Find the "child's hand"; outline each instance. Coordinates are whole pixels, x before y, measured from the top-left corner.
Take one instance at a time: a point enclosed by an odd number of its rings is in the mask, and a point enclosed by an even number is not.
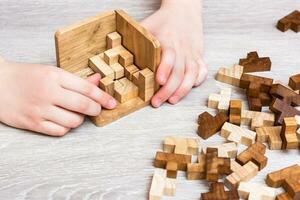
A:
[[[157,71],[156,80],[162,87],[154,96],[151,101],[154,107],[158,107],[167,100],[172,104],[177,103],[182,98],[188,94],[192,87],[200,85],[207,77],[207,67],[202,58],[203,43],[202,18],[202,4],[201,0],[162,0],[162,6],[158,11],[143,21],[142,25],[156,36],[160,42],[162,47],[162,59]]]
[[[87,80],[82,79],[62,70],[62,69],[50,66],[46,66],[31,64],[24,64],[3,62],[5,63],[0,63],[0,91],[1,95],[0,102],[0,121],[10,126],[42,133],[54,136],[62,136],[72,128],[79,126],[84,121],[84,115],[96,116],[100,113],[102,105],[106,108],[111,109],[116,106],[116,101],[110,96],[98,88],[97,86],[101,77],[98,73],[92,76]]]

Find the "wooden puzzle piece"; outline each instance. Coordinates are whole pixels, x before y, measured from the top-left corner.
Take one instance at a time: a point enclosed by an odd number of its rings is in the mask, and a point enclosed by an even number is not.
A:
[[[273,97],[278,98],[287,103],[293,106],[300,106],[300,95],[295,92],[292,90],[288,88],[283,85],[279,84],[273,84],[271,89],[270,92],[270,93]]]
[[[204,112],[200,114],[198,118],[198,125],[199,123],[198,130],[198,134],[201,138],[206,139],[210,137],[219,131],[223,125],[228,119],[227,115],[221,112],[220,112],[215,116],[214,117],[210,114],[208,112]]]
[[[299,145],[299,144],[296,131],[297,131],[297,123],[295,117],[287,117],[289,118],[284,118],[281,133],[280,135],[282,140],[282,149],[298,149]]]
[[[225,122],[221,129],[221,131],[220,135],[230,141],[237,142],[235,143],[242,144],[248,146],[249,146],[255,142],[256,133],[255,132],[238,126],[227,122]]]
[[[278,21],[277,26],[278,29],[283,32],[287,31],[289,29],[293,30],[295,32],[299,32],[300,30],[300,12],[297,10],[294,11],[281,19]]]
[[[90,67],[86,67],[86,68],[81,69],[75,72],[74,71],[74,75],[78,76],[82,78],[86,78],[90,76],[95,73]],[[1,64],[1,59],[0,62]]]
[[[276,190],[273,188],[265,186],[264,185],[259,183],[241,182],[238,188],[238,192],[239,196],[241,199],[252,200],[275,200],[276,194]]]
[[[205,179],[206,177],[206,155],[202,153],[199,153],[197,157],[197,163],[188,163],[187,166],[187,179],[190,180],[196,180]]]
[[[104,53],[104,61],[110,66],[114,64],[119,62],[119,56],[122,52],[127,51],[123,46],[118,46],[116,47],[115,47],[111,49],[106,50]]]
[[[257,165],[260,171],[261,170],[267,165],[268,158],[264,155],[266,150],[266,146],[263,144],[259,142],[257,142],[253,144],[241,153],[236,157],[236,160],[239,164],[244,165],[248,162],[250,161]]]
[[[120,53],[119,58],[119,62],[123,67],[127,67],[128,66],[133,65],[134,61],[134,56],[128,51],[124,51]]]
[[[282,124],[285,117],[293,117],[297,115],[300,115],[300,111],[291,106],[287,103],[277,98],[275,98],[272,102],[270,106],[270,110],[275,113],[275,124],[278,125]]]
[[[226,177],[224,182],[227,187],[230,188],[237,188],[242,181],[248,181],[250,180],[257,175],[258,171],[258,166],[254,164],[254,163],[250,161],[246,163],[246,164],[242,166],[238,163],[235,161],[231,161],[231,167],[232,173]]]
[[[229,122],[236,125],[240,125],[241,121],[241,115],[242,105],[242,101],[240,100],[230,100],[229,113]]]
[[[222,158],[218,157],[218,149],[214,148],[207,148],[206,151],[206,180],[210,181],[214,181],[214,182],[218,181],[220,175],[228,174],[231,173],[230,164],[230,158]]]
[[[300,183],[298,179],[298,181],[290,180],[284,180],[282,187],[286,192],[282,194],[277,196],[276,199],[288,199],[296,200],[300,199]]]
[[[255,97],[259,97],[259,94],[262,92],[267,93],[269,92],[273,82],[273,79],[268,78],[264,77],[247,74],[243,74],[240,81],[240,87],[247,90],[247,96]]]
[[[201,200],[239,200],[239,196],[237,191],[236,189],[227,191],[225,191],[224,186],[224,184],[220,182],[215,182],[217,183],[211,183],[210,190],[210,192],[202,193],[201,196]]]
[[[137,66],[133,65],[128,65],[130,66],[125,67],[125,77],[130,80],[132,80],[132,75],[140,70],[139,69]]]
[[[120,46],[122,42],[122,39],[120,34],[116,32],[112,32],[112,33],[107,34],[106,40],[107,44],[107,49],[111,49],[115,47]]]
[[[300,90],[300,74],[295,74],[297,75],[294,75],[289,78],[289,83],[288,85],[294,90]]]
[[[273,126],[274,124],[275,119],[275,115],[272,113],[261,112],[253,111],[243,110],[241,116],[241,124],[250,126],[251,130],[254,130],[259,127],[269,126]]]
[[[157,152],[155,157],[154,166],[158,168],[162,168],[167,170],[167,177],[170,178],[176,178],[177,176],[177,172],[178,170],[185,171],[187,170],[187,164],[190,163],[191,163],[191,155],[177,154],[173,153],[161,152]]]
[[[282,186],[284,180],[293,180],[297,181],[300,180],[300,166],[296,164],[285,168],[281,169],[277,171],[272,172],[267,175],[266,182],[268,186],[277,188]]]
[[[114,72],[112,68],[102,59],[100,55],[98,55],[91,57],[89,60],[89,67],[95,72],[100,74],[102,78],[106,77],[110,77],[110,78],[114,79]]]
[[[150,69],[146,68],[142,70],[139,73],[138,79],[139,95],[140,98],[145,101],[149,101],[154,94],[155,80],[154,74]]]
[[[235,86],[239,87],[240,83],[240,80],[243,73],[243,66],[237,65],[235,65],[230,68],[226,68],[222,67],[218,70],[216,77],[216,80]]]
[[[166,170],[158,168],[156,168],[152,179],[149,195],[149,200],[159,200],[163,197],[161,196],[174,196],[176,191],[176,179],[168,178],[167,179],[167,174]]]
[[[163,149],[164,147],[164,152],[179,154],[192,155],[198,155],[199,151],[199,144],[198,139],[194,138],[186,138],[173,136],[169,136],[164,139]]]
[[[272,101],[272,96],[265,92],[260,92],[258,97],[255,97],[247,96],[248,106],[249,106],[249,110],[256,111],[261,111],[263,106],[268,106],[270,105]]]
[[[240,59],[239,64],[240,65],[244,67],[243,69],[243,73],[253,72],[266,71],[270,71],[271,67],[271,61],[269,57],[263,57],[261,58],[259,57],[257,52],[255,51],[256,52],[251,52],[247,54],[247,58],[243,59]]]
[[[111,68],[114,72],[114,79],[116,80],[120,79],[124,77],[124,67],[123,67],[118,63],[116,63],[110,66]]]
[[[109,77],[105,77],[101,79],[99,85],[100,88],[107,93],[112,96],[114,96],[114,93],[115,83],[113,79]]]
[[[208,100],[208,107],[211,108],[217,109],[221,112],[227,113],[229,108],[229,104],[231,95],[231,88],[224,88],[226,89],[221,89],[221,90],[220,94],[210,94]]]
[[[128,101],[137,97],[138,97],[138,87],[135,85],[130,81],[126,78],[123,78],[119,80],[122,86],[120,87],[115,87],[114,90],[114,96],[118,102],[122,103]]]
[[[217,145],[211,145],[207,146],[210,148],[214,148],[218,149],[218,157],[225,158],[235,158],[237,154],[237,144],[234,142],[230,142],[226,143]],[[206,153],[206,150],[205,151]]]
[[[280,135],[282,127],[280,126],[274,126],[270,127],[264,127],[256,128],[256,141],[261,142],[268,143],[270,151],[271,150],[280,150],[282,147],[282,140]]]
[[[135,85],[139,85],[139,83],[138,83],[140,71],[138,71],[132,74],[132,81]]]

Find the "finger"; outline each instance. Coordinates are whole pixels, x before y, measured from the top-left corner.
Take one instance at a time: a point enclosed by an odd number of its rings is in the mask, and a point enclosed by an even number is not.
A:
[[[154,96],[151,100],[151,102],[154,107],[158,107],[170,97],[177,89],[181,84],[183,79],[185,69],[183,57],[179,57],[177,59],[176,57],[176,62],[174,68],[173,68],[170,76],[167,82]]]
[[[189,59],[186,64],[186,69],[183,81],[181,85],[169,99],[169,103],[174,104],[175,104],[181,99],[188,94],[188,93],[192,88],[198,76],[199,70],[199,68],[196,61]]]
[[[71,128],[64,127],[60,125],[50,121],[43,121],[41,122],[40,122],[36,130],[34,130],[34,131],[45,134],[52,136],[64,136],[70,129]]]
[[[86,78],[86,80],[93,84],[94,85],[98,86],[101,78],[101,75],[98,73],[96,73]]]
[[[80,94],[69,90],[63,89],[62,89],[54,100],[54,105],[55,105],[68,110],[86,115],[93,116],[98,116],[101,110],[101,106],[97,103],[91,99],[86,97],[86,96]]]
[[[72,112],[56,106],[52,106],[43,117],[48,120],[65,127],[71,128],[75,128],[82,124],[84,120],[84,116],[80,114]]]
[[[161,62],[158,68],[156,75],[156,80],[158,84],[163,85],[166,83],[171,73],[172,69],[174,65],[175,59],[175,52],[173,48],[169,47],[166,47],[162,49],[162,57]]]
[[[109,95],[96,86],[83,79],[79,77],[77,77],[69,73],[63,73],[61,84],[62,87],[68,90],[79,93],[86,96],[87,97],[92,99],[104,107],[108,109],[112,109],[116,107],[117,104],[114,98]]]
[[[195,82],[194,87],[197,87],[198,86],[207,79],[208,71],[208,67],[204,62],[202,58],[200,58],[199,60],[198,58],[199,71],[198,76]]]

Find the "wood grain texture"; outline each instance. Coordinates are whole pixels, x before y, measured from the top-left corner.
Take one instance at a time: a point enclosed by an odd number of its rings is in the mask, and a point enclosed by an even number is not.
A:
[[[299,73],[300,56],[299,34],[289,31],[282,33],[275,28],[277,20],[296,9],[300,10],[300,2],[295,0],[265,1],[256,0],[250,1],[227,0],[223,2],[216,0],[204,1],[205,59],[209,66],[209,76],[207,81],[200,87],[193,90],[185,99],[175,106],[166,105],[158,109],[147,107],[103,128],[97,128],[88,120],[81,126],[62,138],[53,138],[14,129],[0,124],[0,199],[38,200],[42,199],[69,200],[82,199],[93,200],[97,199],[106,200],[138,200],[147,199],[154,170],[152,163],[157,149],[161,148],[161,142],[165,136],[174,135],[189,137],[196,137],[197,123],[195,122],[199,113],[207,111],[206,103],[209,93],[218,93],[220,89],[228,86],[214,80],[215,75],[220,66],[231,66],[240,58],[245,57],[246,53],[255,50],[261,55],[270,56],[273,64],[271,72],[266,72],[262,75],[287,83],[289,76]],[[149,15],[159,7],[160,1],[156,0],[138,0],[134,1],[124,0],[75,0],[71,1],[51,0],[29,0],[25,1],[9,0],[0,0],[0,55],[9,60],[50,64],[55,65],[55,55],[53,35],[58,28],[104,11],[119,8],[123,9],[136,19],[140,20]],[[263,183],[267,173],[289,166],[298,162],[295,158],[299,157],[299,150],[291,150],[287,152],[279,151],[266,151],[269,165],[250,181]],[[209,185],[204,181],[187,181],[184,174],[179,173],[177,180],[177,191],[172,200],[199,200],[200,193],[209,191]],[[224,139],[216,135],[206,141],[201,141],[201,144],[218,143],[223,143]],[[243,91],[233,87],[233,98],[245,99]]]

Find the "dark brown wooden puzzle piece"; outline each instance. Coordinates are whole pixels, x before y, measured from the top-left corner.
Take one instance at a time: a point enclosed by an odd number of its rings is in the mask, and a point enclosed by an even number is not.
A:
[[[198,120],[199,127],[198,128],[198,134],[201,138],[206,139],[210,137],[219,131],[221,131],[220,130],[222,126],[228,119],[227,115],[221,112],[220,112],[214,117],[210,114],[207,112],[203,112],[203,113],[199,115]]]
[[[218,149],[216,148],[207,148],[206,153],[206,180],[210,181],[214,181],[214,182],[218,181],[220,175],[229,174],[232,172],[230,166],[230,158],[222,158],[218,157]]]
[[[249,106],[249,110],[256,111],[260,111],[262,110],[262,106],[268,106],[270,105],[272,101],[272,97],[267,93],[261,92],[259,95],[259,97],[255,97],[247,96],[248,106]]]
[[[296,115],[300,115],[300,111],[291,106],[287,103],[278,98],[274,98],[270,106],[270,110],[275,113],[275,125],[279,125],[283,123],[283,119],[286,117],[293,117]]]
[[[225,191],[224,187],[224,183],[218,182],[216,183],[212,183],[210,188],[210,192],[202,193],[201,196],[201,200],[239,200],[239,198],[238,191],[235,189],[227,191]]]
[[[270,71],[271,67],[271,61],[269,57],[263,57],[261,58],[259,57],[257,52],[251,52],[247,54],[247,58],[241,59],[239,61],[239,65],[243,66],[243,73],[251,72],[266,71]]]
[[[240,81],[240,87],[247,90],[247,96],[255,97],[259,97],[259,95],[261,92],[268,93],[273,83],[273,79],[268,78],[264,77],[247,74],[243,74]]]
[[[300,88],[300,74],[298,74],[291,76],[289,79],[289,86],[294,90],[299,90]]]
[[[273,97],[278,98],[286,102],[290,105],[295,106],[300,106],[300,95],[295,92],[292,90],[280,84],[273,84],[270,90],[270,93]]]
[[[278,29],[283,32],[287,31],[289,29],[293,30],[295,32],[299,32],[300,30],[300,12],[297,10],[294,11],[281,19],[278,21],[277,26]]]

